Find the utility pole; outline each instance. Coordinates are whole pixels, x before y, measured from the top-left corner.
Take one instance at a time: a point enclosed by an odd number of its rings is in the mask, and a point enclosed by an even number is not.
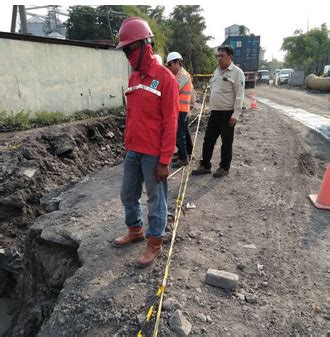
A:
[[[111,25],[109,14],[109,10],[107,10],[107,18],[109,26],[109,28],[111,36],[111,43],[114,43],[114,37]]]
[[[17,13],[17,5],[13,5],[12,14],[11,28],[10,32],[13,33],[17,32],[16,31],[16,27]]]
[[[309,17],[308,15],[307,22],[307,33],[309,30]]]
[[[23,34],[27,34],[28,32],[27,22],[25,6],[23,5],[18,5],[19,9],[20,18],[22,31]]]

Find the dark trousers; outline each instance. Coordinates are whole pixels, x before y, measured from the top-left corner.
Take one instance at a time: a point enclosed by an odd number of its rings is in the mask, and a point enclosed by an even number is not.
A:
[[[189,116],[186,121],[186,145],[187,153],[190,157],[192,155],[193,145],[192,139],[189,128],[188,123],[189,125]]]
[[[232,145],[234,137],[234,127],[229,127],[229,120],[233,112],[234,111],[212,111],[208,121],[207,127],[204,138],[202,157],[203,156],[201,163],[205,168],[211,168],[211,160],[215,144],[220,134],[222,140],[221,153],[221,160],[219,166],[225,170],[229,170],[232,158]]]
[[[187,160],[187,147],[186,143],[187,117],[187,113],[185,112],[179,112],[178,123],[177,135],[176,140],[176,145],[178,149],[178,155],[180,160]]]

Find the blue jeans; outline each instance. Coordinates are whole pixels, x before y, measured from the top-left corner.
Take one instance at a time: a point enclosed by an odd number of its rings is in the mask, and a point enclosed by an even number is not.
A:
[[[156,167],[159,161],[159,156],[155,156],[143,154],[132,151],[127,151],[124,163],[124,173],[121,191],[121,200],[125,208],[125,222],[127,226],[143,226],[143,215],[140,198],[141,199],[143,181],[145,183],[147,195],[148,217],[148,229],[145,236],[161,237],[164,233],[167,222],[167,194],[168,188],[166,179],[158,184],[154,177]]]

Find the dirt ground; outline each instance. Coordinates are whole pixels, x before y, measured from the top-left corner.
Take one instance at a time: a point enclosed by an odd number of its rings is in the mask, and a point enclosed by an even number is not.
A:
[[[190,177],[185,202],[192,202],[197,208],[187,210],[180,220],[165,296],[166,304],[162,312],[159,336],[186,336],[174,329],[174,320],[178,308],[191,325],[190,336],[328,336],[330,314],[330,275],[329,252],[330,212],[316,209],[307,198],[309,194],[318,192],[327,165],[330,161],[330,143],[315,132],[258,102],[258,110],[247,109],[241,116],[235,132],[232,167],[229,175],[221,179],[214,178],[210,175]],[[164,252],[154,265],[144,270],[135,269],[134,262],[145,243],[122,249],[113,249],[110,242],[125,230],[123,223],[124,214],[119,197],[122,166],[107,166],[90,174],[62,194],[59,209],[42,216],[34,226],[43,240],[64,245],[63,239],[70,240],[78,246],[77,252],[80,265],[76,272],[65,281],[49,317],[45,317],[38,337],[65,336],[135,336],[139,329],[139,323],[146,314],[162,280],[170,239],[165,242]],[[311,112],[329,116],[329,95],[265,86],[255,89],[256,96],[270,99],[277,103],[302,108]],[[227,271],[239,275],[238,286],[235,291],[227,291],[205,284],[206,273],[209,268]],[[173,210],[180,182],[180,173],[169,180],[171,210]],[[203,135],[202,130],[196,144],[194,168],[200,158]],[[218,143],[213,156],[213,171],[218,166],[220,148]],[[12,332],[12,336],[25,336],[21,326]],[[6,238],[9,224],[5,224],[4,242],[16,242]],[[144,335],[150,336],[153,320]],[[83,176],[82,171],[76,171],[76,177]],[[1,135],[1,143],[5,142],[5,135]],[[205,126],[206,116],[201,124]],[[247,97],[247,107],[251,103]]]

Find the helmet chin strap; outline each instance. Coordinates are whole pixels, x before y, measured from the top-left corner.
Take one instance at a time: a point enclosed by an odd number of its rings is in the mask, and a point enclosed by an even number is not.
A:
[[[141,46],[139,58],[137,66],[134,70],[137,71],[139,71],[141,66],[145,50],[145,46],[146,44],[150,44],[153,45],[153,43],[152,39],[148,38],[144,40],[141,40]]]
[[[144,53],[145,49],[145,41],[143,40],[141,40],[141,45],[139,58],[138,63],[135,69],[135,71],[139,71],[141,66]]]

